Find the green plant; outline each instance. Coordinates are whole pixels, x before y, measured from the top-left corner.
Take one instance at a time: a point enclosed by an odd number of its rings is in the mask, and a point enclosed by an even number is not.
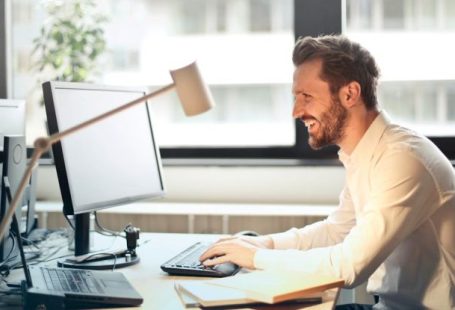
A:
[[[97,12],[95,2],[91,0],[81,0],[59,1],[47,1],[46,8],[48,17],[41,28],[39,36],[33,40],[34,47],[32,55],[37,56],[34,63],[35,67],[42,75],[42,79],[51,80],[57,80],[77,82],[86,81],[95,70],[99,56],[105,51],[106,45],[103,26],[107,20],[107,17]]]

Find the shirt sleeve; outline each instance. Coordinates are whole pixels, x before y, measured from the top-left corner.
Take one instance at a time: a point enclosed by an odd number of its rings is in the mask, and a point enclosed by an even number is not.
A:
[[[408,236],[433,212],[439,198],[437,189],[431,174],[418,159],[408,152],[393,151],[381,158],[372,168],[370,175],[370,190],[367,205],[363,206],[361,213],[357,215],[357,222],[341,243],[326,247],[316,248],[305,251],[293,249],[283,250],[257,250],[255,257],[255,267],[261,269],[278,269],[297,270],[310,273],[326,274],[344,279],[347,286],[354,286],[366,280],[389,255],[398,244]]]
[[[340,204],[326,219],[304,227],[299,229],[293,228],[285,232],[271,235],[275,249],[291,249],[306,250],[312,248],[324,247],[337,244],[341,242],[349,232],[355,224],[355,213],[349,190],[346,186],[340,195]]]

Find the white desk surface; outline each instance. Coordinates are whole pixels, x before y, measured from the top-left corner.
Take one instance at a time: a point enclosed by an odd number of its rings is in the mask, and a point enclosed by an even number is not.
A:
[[[174,288],[174,281],[180,281],[202,279],[207,279],[209,278],[174,276],[170,276],[160,269],[160,265],[190,245],[197,241],[215,241],[219,237],[215,235],[191,234],[142,233],[140,237],[137,252],[141,259],[140,264],[116,270],[122,272],[144,298],[144,303],[138,308],[120,308],[123,309],[143,309],[152,310],[156,309],[177,310],[184,308]],[[321,304],[309,307],[305,307],[305,309],[333,309],[338,291],[336,290],[327,293],[327,301]],[[285,307],[278,307],[274,304],[273,309],[301,309],[303,305],[288,305]],[[122,238],[116,238],[117,246],[125,247],[125,240]],[[15,270],[12,277],[23,276],[22,270]],[[110,239],[105,239],[101,242],[103,246],[107,246],[113,241],[106,241]],[[98,246],[100,241],[97,236]],[[267,310],[271,307],[265,307]]]

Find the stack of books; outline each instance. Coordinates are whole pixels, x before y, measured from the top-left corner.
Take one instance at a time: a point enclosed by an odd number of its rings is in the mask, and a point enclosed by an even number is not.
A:
[[[326,290],[343,286],[344,281],[340,279],[321,275],[314,275],[299,273],[278,273],[266,271],[254,271],[252,272],[239,274],[234,276],[220,279],[179,281],[175,282],[175,288],[185,308],[216,307],[222,307],[239,305],[272,304],[286,303],[313,304],[322,302],[322,295]]]

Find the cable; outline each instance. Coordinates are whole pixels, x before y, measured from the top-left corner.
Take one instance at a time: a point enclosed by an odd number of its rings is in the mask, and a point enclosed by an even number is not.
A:
[[[0,267],[7,263],[10,259],[17,257],[17,255],[13,257],[11,257],[12,254],[16,246],[15,242],[15,236],[11,230],[8,237],[11,238],[12,242],[12,245],[10,251],[1,264],[0,262]]]
[[[34,241],[27,238],[21,236],[21,239],[26,242],[28,243],[26,244],[34,247],[39,250],[39,247],[36,245],[42,241]]]
[[[97,213],[95,210],[94,214],[95,218],[95,224],[98,229],[100,229],[100,231],[96,231],[99,233],[106,236],[118,236],[124,238],[126,238],[126,236],[120,232],[111,230],[106,228],[101,225],[98,219]]]
[[[5,277],[7,277],[10,273],[11,269],[14,269],[8,264],[10,263],[16,259],[18,255],[17,254],[13,256],[12,255],[16,247],[16,244],[15,235],[11,230],[8,237],[12,239],[12,245],[10,250],[8,254],[2,263],[0,263],[0,276]]]

